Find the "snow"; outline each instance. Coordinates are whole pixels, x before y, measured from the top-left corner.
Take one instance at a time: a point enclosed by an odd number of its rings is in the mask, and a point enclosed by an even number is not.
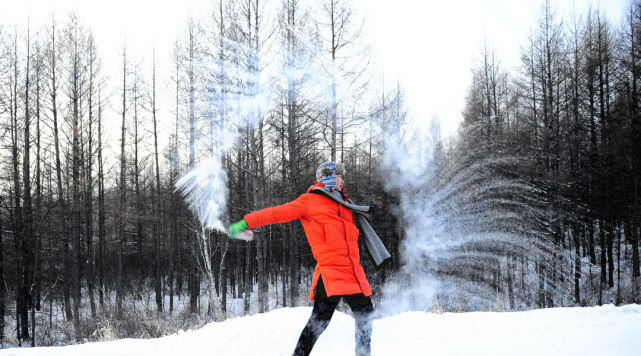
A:
[[[372,356],[395,355],[607,355],[641,355],[641,304],[618,307],[606,305],[600,307],[578,308],[558,308],[519,312],[482,312],[437,314],[424,312],[408,312],[375,320],[373,325]],[[199,330],[185,331],[158,339],[129,339],[60,347],[9,349],[0,351],[0,355],[70,355],[124,355],[218,355],[291,355],[299,334],[311,312],[311,307],[277,309],[267,313],[231,319],[222,322],[209,324]],[[311,356],[354,356],[354,324],[351,315],[337,311],[327,329],[317,343]]]

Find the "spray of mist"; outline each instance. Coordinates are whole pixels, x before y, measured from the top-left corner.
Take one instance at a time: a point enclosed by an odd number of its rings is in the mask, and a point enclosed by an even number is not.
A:
[[[202,161],[180,178],[176,183],[176,187],[184,196],[190,208],[195,212],[203,226],[208,229],[213,229],[221,231],[226,231],[225,227],[222,221],[226,203],[227,191],[227,175],[218,156],[214,156]]]
[[[520,159],[514,157],[486,156],[482,157],[462,156],[455,162],[446,162],[434,140],[417,137],[408,146],[397,136],[386,139],[382,171],[386,172],[385,189],[392,194],[398,195],[400,202],[395,213],[403,229],[400,250],[401,270],[384,285],[380,314],[388,315],[411,310],[432,310],[436,306],[447,305],[447,309],[466,310],[482,310],[496,306],[498,295],[493,279],[500,271],[500,265],[507,258],[529,256],[546,265],[553,265],[552,249],[546,227],[540,222],[545,220],[546,197],[543,191],[519,179],[510,168]]]
[[[227,195],[227,175],[222,164],[223,153],[231,149],[237,140],[239,129],[246,127],[255,128],[268,108],[279,105],[284,93],[290,90],[325,107],[342,102],[355,102],[350,86],[351,81],[339,72],[331,60],[308,35],[297,32],[296,42],[302,47],[294,52],[290,62],[278,67],[268,66],[259,71],[260,62],[278,62],[271,58],[260,58],[254,47],[227,38],[223,40],[227,57],[220,59],[215,55],[197,63],[197,70],[202,78],[203,92],[196,104],[196,109],[207,124],[202,127],[197,135],[194,149],[197,157],[204,157],[179,179],[174,186],[182,193],[187,203],[205,229],[225,230],[224,219]],[[330,95],[330,87],[335,88],[335,95]],[[245,61],[251,65],[240,65]],[[238,61],[239,56],[245,60]]]
[[[403,240],[400,247],[400,256],[393,256],[401,259],[401,269],[398,274],[383,286],[381,304],[379,308],[381,315],[391,315],[410,310],[427,310],[432,304],[432,299],[436,292],[439,282],[429,272],[425,267],[426,259],[437,246],[442,244],[441,232],[438,225],[433,218],[432,202],[427,184],[431,179],[429,167],[433,159],[419,150],[409,150],[398,135],[392,135],[385,139],[382,167],[382,171],[386,172],[385,189],[389,192],[399,194],[400,204],[395,212],[403,228]]]

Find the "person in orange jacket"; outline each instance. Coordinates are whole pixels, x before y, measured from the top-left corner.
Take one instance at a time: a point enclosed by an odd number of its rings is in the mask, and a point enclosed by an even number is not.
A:
[[[359,230],[356,226],[352,211],[335,201],[323,195],[310,192],[316,187],[321,187],[329,191],[339,191],[344,201],[350,197],[345,193],[344,180],[345,171],[342,165],[331,162],[323,162],[316,171],[317,182],[303,194],[293,201],[277,206],[265,208],[245,215],[243,220],[230,225],[229,234],[233,238],[241,231],[275,223],[283,223],[297,219],[301,220],[309,244],[317,264],[313,276],[309,299],[314,301],[312,313],[299,338],[293,356],[309,355],[316,341],[328,325],[337,306],[341,299],[345,300],[350,307],[355,319],[356,356],[369,356],[371,347],[372,317],[374,309],[371,299],[372,291],[360,262],[358,243]]]

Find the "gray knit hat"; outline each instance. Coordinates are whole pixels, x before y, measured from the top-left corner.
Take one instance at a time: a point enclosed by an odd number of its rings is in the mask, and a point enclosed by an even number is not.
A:
[[[316,177],[317,181],[323,183],[325,188],[332,190],[335,188],[336,182],[336,175],[341,175],[342,177],[345,173],[344,165],[340,163],[330,162],[324,162],[316,169]]]
[[[320,164],[316,171],[316,179],[326,176],[335,175],[340,175],[345,176],[345,169],[343,164],[329,161],[328,162],[324,162]]]

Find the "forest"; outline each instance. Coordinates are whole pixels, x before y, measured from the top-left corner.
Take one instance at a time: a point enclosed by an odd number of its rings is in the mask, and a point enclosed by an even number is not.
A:
[[[375,84],[362,21],[350,0],[279,0],[274,11],[261,0],[214,1],[208,13],[188,21],[170,53],[150,53],[144,58],[129,56],[125,40],[119,54],[120,71],[107,74],[91,26],[77,13],[51,17],[51,23],[24,27],[0,23],[0,343],[1,347],[59,345],[133,337],[158,337],[235,316],[306,305],[315,262],[299,221],[259,228],[252,242],[233,240],[220,230],[204,228],[203,216],[190,207],[175,183],[194,168],[215,158],[211,174],[224,185],[220,215],[225,226],[256,210],[294,200],[314,183],[316,167],[325,160],[345,163],[347,190],[357,203],[376,205],[369,219],[394,259],[376,267],[360,241],[361,260],[380,306],[408,299],[408,309],[439,311],[511,311],[564,306],[641,303],[641,272],[639,261],[641,214],[641,0],[630,0],[619,23],[611,23],[599,7],[561,19],[551,0],[543,0],[534,28],[521,48],[521,65],[515,70],[502,67],[501,54],[487,41],[472,72],[456,137],[441,138],[438,118],[411,117],[402,82]],[[155,64],[159,55],[172,58],[171,84],[159,82]],[[173,103],[157,103],[158,92],[171,92]],[[422,289],[427,279],[439,282],[431,294]],[[416,129],[415,121],[430,122],[428,134]]]

